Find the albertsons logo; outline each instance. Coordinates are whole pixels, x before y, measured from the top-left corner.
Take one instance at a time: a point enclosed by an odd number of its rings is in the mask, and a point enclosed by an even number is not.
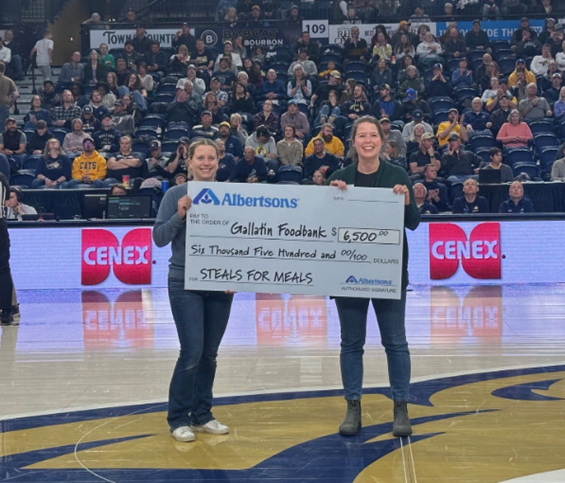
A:
[[[346,282],[347,284],[368,285],[379,285],[392,286],[392,280],[369,279],[363,277],[357,278],[352,275],[347,278]]]
[[[255,197],[247,197],[236,193],[234,194],[226,193],[221,201],[210,188],[203,188],[196,196],[193,200],[193,204],[206,204],[236,206],[240,207],[244,206],[251,207],[280,208],[297,208],[298,204],[298,198],[270,197],[263,196]]]

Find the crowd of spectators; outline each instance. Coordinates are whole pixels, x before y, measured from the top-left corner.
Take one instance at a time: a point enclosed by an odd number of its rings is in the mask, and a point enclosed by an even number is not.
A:
[[[491,40],[478,19],[464,36],[453,21],[438,39],[424,23],[414,32],[408,20],[401,21],[392,33],[378,24],[370,41],[363,38],[355,25],[343,45],[321,45],[305,31],[293,46],[278,46],[268,51],[246,48],[242,36],[224,43],[220,52],[191,35],[189,24],[183,24],[169,48],[149,39],[143,25],[135,25],[135,37],[111,52],[104,43],[83,58],[78,51],[63,65],[55,82],[50,69],[53,46],[49,30],[34,48],[44,78],[39,94],[33,96],[22,127],[7,112],[18,96],[17,85],[5,75],[7,63],[0,61],[0,123],[6,128],[0,136],[0,162],[8,162],[13,179],[34,178],[27,186],[40,189],[105,187],[124,182],[134,189],[159,187],[162,179],[177,184],[191,179],[187,164],[187,148],[192,140],[203,137],[217,140],[222,153],[218,182],[294,182],[320,186],[332,172],[352,162],[346,154],[352,124],[359,116],[370,115],[380,119],[384,134],[382,160],[405,168],[418,188],[418,197],[423,193],[422,212],[482,213],[490,210],[478,194],[480,170],[499,170],[501,182],[536,180],[565,180],[564,153],[561,143],[565,122],[565,89],[562,85],[565,57],[563,27],[550,17],[539,36],[524,16],[509,42]],[[255,5],[245,11],[222,0],[217,13],[242,19],[254,16]],[[530,211],[531,204],[520,203],[511,191],[507,210]],[[17,83],[19,76],[16,62],[10,73]],[[370,1],[364,15],[374,15]]]

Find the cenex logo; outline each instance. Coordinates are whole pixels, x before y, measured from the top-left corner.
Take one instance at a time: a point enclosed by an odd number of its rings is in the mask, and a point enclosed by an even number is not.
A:
[[[455,274],[460,262],[465,272],[470,276],[476,279],[501,279],[500,228],[499,223],[483,223],[476,226],[471,232],[468,239],[465,233],[459,226],[449,223],[431,223],[429,227],[430,275],[432,280],[448,279]]]
[[[247,197],[236,193],[234,194],[226,193],[221,201],[210,188],[204,188],[197,194],[193,200],[193,204],[206,204],[236,206],[240,207],[244,206],[249,207],[280,208],[289,208],[293,209],[297,207],[298,203],[298,198],[270,197],[263,196],[255,197]]]
[[[220,205],[220,201],[211,189],[205,188],[194,198],[193,203],[198,204],[202,203],[205,204],[209,204]]]
[[[371,285],[392,285],[392,280],[370,279],[368,279],[363,277],[357,278],[352,275],[347,278],[346,283],[350,284]]]
[[[112,232],[102,229],[86,229],[82,231],[82,262],[81,281],[82,285],[96,285],[102,283],[108,276],[112,268],[117,279],[125,284],[132,285],[151,284],[151,250],[152,244],[150,228],[138,228],[130,231],[124,236],[120,244]]]

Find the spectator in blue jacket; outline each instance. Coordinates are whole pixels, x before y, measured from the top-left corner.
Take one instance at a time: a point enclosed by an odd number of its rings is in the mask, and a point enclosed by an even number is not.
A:
[[[516,213],[520,214],[525,213],[531,213],[535,212],[533,205],[529,197],[524,195],[524,189],[522,183],[519,181],[515,181],[510,185],[509,192],[509,198],[501,203],[499,210],[499,213]]]
[[[236,169],[236,177],[239,182],[248,183],[255,183],[265,181],[267,177],[267,168],[263,158],[255,154],[255,151],[252,147],[248,146],[244,150],[244,157],[237,162]]]
[[[285,86],[281,81],[277,80],[277,74],[273,69],[269,69],[266,76],[268,78],[262,82],[258,90],[258,100],[263,101],[269,99],[275,104],[280,104],[280,101],[287,99],[287,90]]]
[[[470,131],[469,136],[480,134],[492,128],[492,123],[490,120],[490,114],[483,110],[483,105],[482,101],[479,97],[475,97],[472,101],[470,111],[465,113],[464,126]]]
[[[460,57],[459,60],[459,68],[453,71],[451,77],[451,81],[454,88],[472,87],[474,82],[473,77],[473,73],[468,68],[468,63],[466,57]]]

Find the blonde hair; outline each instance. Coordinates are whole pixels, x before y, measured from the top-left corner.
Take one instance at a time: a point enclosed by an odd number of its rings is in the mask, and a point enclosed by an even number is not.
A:
[[[50,155],[50,151],[49,147],[50,143],[57,143],[59,152],[59,155],[65,155],[65,153],[61,145],[61,144],[57,138],[51,138],[47,140],[44,151],[44,155],[45,159],[49,159]]]

